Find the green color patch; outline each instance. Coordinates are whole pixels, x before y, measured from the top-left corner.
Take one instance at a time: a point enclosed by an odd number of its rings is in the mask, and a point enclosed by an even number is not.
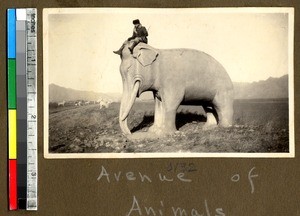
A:
[[[8,108],[11,109],[15,109],[16,107],[16,59],[8,59]]]

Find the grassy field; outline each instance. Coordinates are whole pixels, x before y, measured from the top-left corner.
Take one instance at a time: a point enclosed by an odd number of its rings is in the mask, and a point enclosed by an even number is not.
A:
[[[286,99],[268,100],[236,100],[234,104],[234,126],[227,128],[216,128],[209,130],[203,130],[202,128],[206,120],[202,107],[192,106],[181,106],[178,110],[176,121],[176,125],[179,131],[174,134],[164,138],[148,140],[140,140],[132,141],[123,136],[118,124],[119,103],[114,103],[107,109],[105,108],[100,110],[98,105],[91,105],[80,107],[66,107],[50,109],[49,118],[49,152],[55,153],[82,152],[86,153],[91,152],[118,152],[116,153],[127,152],[245,152],[249,153],[254,152],[289,152],[289,137],[288,100]],[[129,116],[128,125],[132,132],[146,131],[153,124],[154,114],[154,102],[136,102]]]

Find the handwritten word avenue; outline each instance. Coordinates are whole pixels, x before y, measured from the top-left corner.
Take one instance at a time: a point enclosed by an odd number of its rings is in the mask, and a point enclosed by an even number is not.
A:
[[[153,179],[153,177],[151,177],[140,172],[134,172],[130,171],[126,172],[118,171],[120,172],[109,173],[104,166],[102,166],[101,171],[97,179],[98,181],[102,180],[102,179],[107,181],[109,183],[113,182],[111,181],[119,182],[122,178],[128,181],[136,181],[152,183]],[[160,173],[155,177],[157,178],[162,182],[170,182],[179,181],[184,183],[188,183],[192,182],[192,180],[185,177],[186,173],[179,173],[174,176],[168,176],[164,174]]]

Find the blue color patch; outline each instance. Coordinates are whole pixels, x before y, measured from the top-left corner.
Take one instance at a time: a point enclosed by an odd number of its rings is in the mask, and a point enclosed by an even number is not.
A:
[[[8,9],[7,12],[7,57],[10,58],[16,58],[16,9]]]

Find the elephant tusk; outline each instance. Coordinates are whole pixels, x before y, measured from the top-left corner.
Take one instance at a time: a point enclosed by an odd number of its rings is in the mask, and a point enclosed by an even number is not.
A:
[[[120,124],[121,129],[124,135],[126,135],[131,134],[130,130],[128,128],[127,123],[127,119],[124,120],[119,122]]]
[[[128,102],[127,108],[124,111],[121,116],[121,121],[123,121],[127,118],[132,107],[135,101],[140,85],[140,81],[136,81],[133,88],[130,98]]]

